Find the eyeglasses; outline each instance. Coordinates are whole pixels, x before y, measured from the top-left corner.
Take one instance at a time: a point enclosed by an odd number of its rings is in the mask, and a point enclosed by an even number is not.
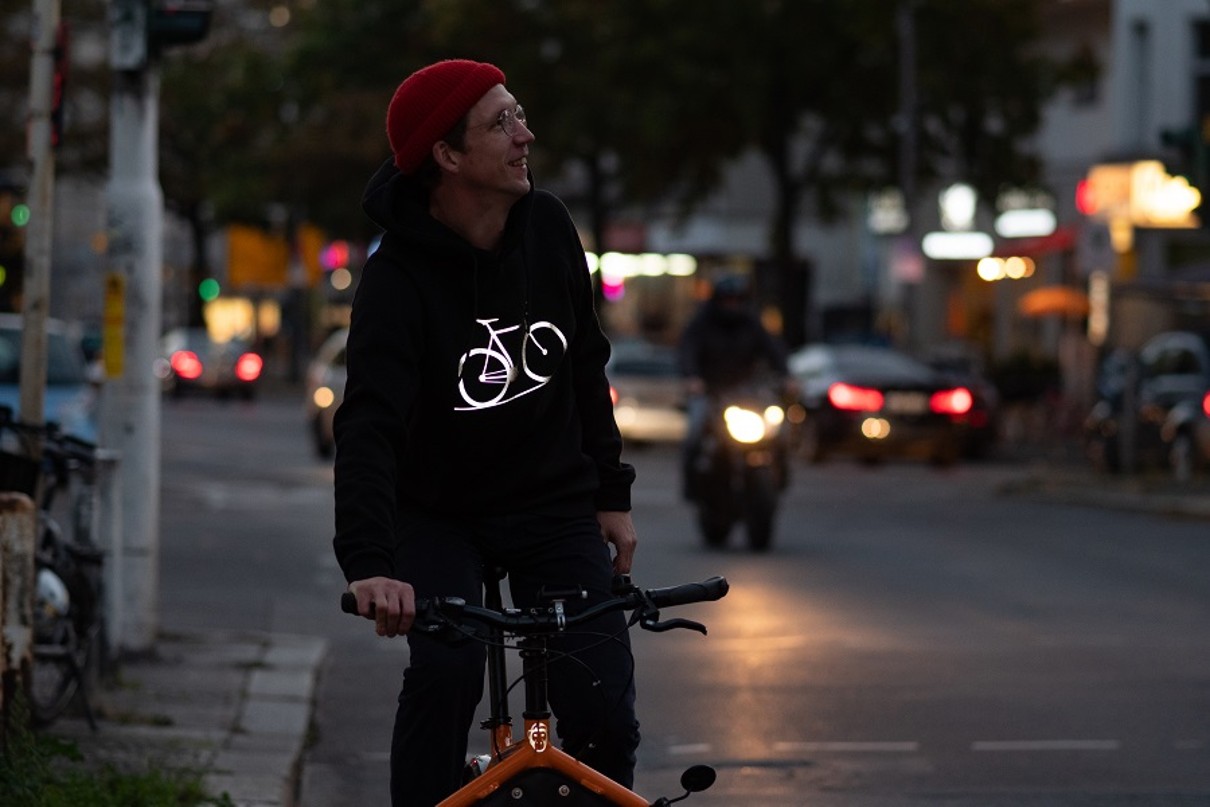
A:
[[[499,127],[507,137],[513,137],[516,133],[518,124],[527,125],[527,120],[526,113],[521,105],[517,105],[513,110],[503,110],[494,122],[469,128],[484,128]]]

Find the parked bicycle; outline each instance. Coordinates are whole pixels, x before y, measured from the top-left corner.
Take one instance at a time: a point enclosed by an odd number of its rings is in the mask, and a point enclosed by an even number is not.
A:
[[[581,589],[546,594],[539,606],[523,610],[503,607],[500,586],[503,573],[486,575],[484,607],[472,606],[456,596],[417,600],[413,631],[453,644],[471,639],[485,643],[488,653],[489,716],[480,726],[491,733],[490,754],[468,760],[462,787],[440,803],[437,807],[467,807],[510,804],[615,805],[622,807],[665,807],[712,786],[716,776],[713,767],[693,765],[680,777],[685,793],[676,797],[662,797],[651,802],[567,754],[552,743],[551,713],[547,699],[547,638],[576,628],[608,612],[631,611],[628,623],[656,633],[684,627],[706,634],[705,625],[682,618],[660,620],[660,608],[721,599],[728,592],[728,582],[722,577],[666,588],[642,590],[632,583],[628,574],[616,578],[613,598],[572,615],[565,611],[566,602],[587,596]],[[525,698],[523,742],[514,742],[509,711],[505,649],[519,649],[522,662]],[[342,611],[357,615],[356,597],[346,591],[341,600]]]
[[[62,432],[56,424],[29,425],[17,421],[9,407],[0,407],[0,438],[4,439],[0,459],[6,489],[27,493],[37,504],[35,559],[36,580],[32,654],[33,662],[29,684],[32,717],[37,724],[46,725],[61,716],[77,697],[88,724],[95,730],[95,718],[88,696],[106,661],[106,635],[102,594],[103,553],[94,540],[97,481],[97,446]]]

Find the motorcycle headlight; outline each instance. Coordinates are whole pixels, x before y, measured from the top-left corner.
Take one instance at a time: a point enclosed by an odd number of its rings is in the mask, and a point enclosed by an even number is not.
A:
[[[729,406],[724,412],[724,419],[728,432],[736,441],[747,444],[759,442],[767,435],[767,425],[764,417],[756,412],[737,406]]]

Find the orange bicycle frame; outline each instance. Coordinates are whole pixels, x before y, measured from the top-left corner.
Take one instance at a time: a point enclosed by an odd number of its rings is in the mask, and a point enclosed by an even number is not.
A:
[[[439,803],[438,807],[472,807],[507,785],[519,774],[527,769],[544,768],[559,772],[573,783],[621,807],[648,807],[648,801],[551,744],[548,718],[526,719],[525,732],[526,742],[503,746],[493,756],[493,760],[485,772]]]
[[[538,676],[538,685],[526,687],[525,742],[513,743],[511,720],[508,713],[503,634],[493,630],[488,643],[488,672],[491,715],[482,725],[491,731],[491,759],[485,771],[439,803],[438,807],[472,807],[505,787],[525,770],[544,769],[558,773],[569,781],[564,784],[570,796],[572,785],[578,786],[621,807],[649,807],[648,801],[565,752],[551,743],[550,714],[545,698],[545,639],[521,641],[525,676]],[[490,570],[485,583],[485,605],[498,611],[502,604],[499,570]]]

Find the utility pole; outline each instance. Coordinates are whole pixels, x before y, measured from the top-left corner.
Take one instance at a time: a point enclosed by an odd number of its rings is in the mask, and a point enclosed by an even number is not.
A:
[[[113,539],[120,544],[123,622],[112,637],[120,652],[144,653],[152,648],[158,628],[159,550],[160,391],[152,371],[160,330],[163,205],[158,176],[158,70],[149,58],[147,38],[148,5],[141,0],[110,0],[112,86],[110,104],[110,174],[106,190],[108,247],[107,274],[121,291],[122,329],[105,336],[121,338],[123,359],[119,375],[108,378],[102,394],[100,443],[118,454],[120,533]]]
[[[52,142],[52,113],[54,109],[55,57],[60,24],[60,0],[34,0],[34,20],[29,101],[28,156],[32,165],[32,180],[28,195],[30,218],[25,244],[22,311],[23,317],[22,350],[19,381],[21,418],[25,423],[40,424],[44,418],[47,351],[46,322],[49,312],[49,303],[55,164]]]
[[[106,353],[123,357],[104,385],[101,413],[101,444],[118,455],[120,534],[113,539],[121,542],[121,624],[113,638],[121,652],[142,653],[152,650],[158,629],[161,390],[153,371],[162,320],[162,265],[163,199],[158,177],[159,48],[201,40],[207,32],[213,3],[196,0],[110,0],[112,92],[111,96],[110,175],[106,191],[108,241],[106,295],[107,339],[121,339],[120,346],[106,345]]]
[[[915,24],[915,0],[899,0],[896,13],[896,27],[899,50],[898,66],[899,72],[899,183],[907,218],[907,229],[903,235],[899,259],[911,267],[901,279],[902,298],[901,307],[909,345],[915,346],[919,338],[916,327],[918,288],[923,282],[923,257],[920,250],[920,228],[917,216],[917,162],[918,140],[917,56]],[[908,276],[919,273],[919,277]]]

